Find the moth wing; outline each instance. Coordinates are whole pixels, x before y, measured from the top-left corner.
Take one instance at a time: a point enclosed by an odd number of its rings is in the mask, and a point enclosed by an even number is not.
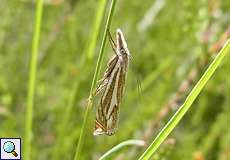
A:
[[[99,95],[99,94],[104,92],[106,88],[110,77],[113,70],[115,66],[118,61],[118,57],[116,54],[109,62],[107,65],[107,68],[102,79],[98,81],[98,85],[95,92],[94,93],[95,96]]]
[[[107,130],[106,134],[110,136],[111,135],[113,135],[116,131],[118,126],[119,114],[119,107],[118,105],[114,105],[113,110],[111,115],[107,121]]]
[[[95,129],[93,133],[93,135],[97,136],[98,135],[106,134],[106,130],[102,124],[96,119],[95,124]]]
[[[116,131],[118,126],[119,114],[120,110],[120,106],[122,99],[124,91],[125,84],[126,78],[126,72],[127,74],[126,68],[123,67],[125,66],[122,66],[119,71],[117,85],[117,87],[116,102],[111,113],[108,119],[107,120],[107,135],[113,135]]]
[[[120,106],[123,95],[125,82],[126,73],[123,67],[120,67],[119,72],[117,75],[116,87],[115,89],[116,91],[112,103],[113,108],[112,106],[111,109],[113,109],[109,111],[107,119],[107,135],[113,135],[116,131],[118,126],[119,114],[120,110]]]
[[[107,65],[107,68],[102,79],[99,82],[98,87],[97,87],[94,95],[98,97],[101,97],[99,103],[97,104],[98,108],[97,109],[97,113],[96,117],[95,126],[94,135],[98,135],[107,134],[107,126],[106,128],[107,121],[103,111],[104,107],[103,100],[102,102],[102,97],[105,93],[109,83],[109,80],[114,77],[111,77],[112,73],[115,67],[118,62],[118,57],[116,54],[109,62]],[[107,103],[106,105],[108,105]]]
[[[127,71],[126,73],[125,68],[121,67],[121,68],[118,81],[117,97],[118,102],[121,103],[124,92],[126,77],[126,75]],[[118,105],[120,105],[119,103]]]

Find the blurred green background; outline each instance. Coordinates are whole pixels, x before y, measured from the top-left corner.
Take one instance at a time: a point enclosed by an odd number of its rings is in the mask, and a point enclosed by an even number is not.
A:
[[[147,146],[173,114],[183,101],[229,35],[226,31],[230,23],[230,0],[147,0],[143,1],[137,0],[118,0],[115,9],[110,30],[114,37],[117,28],[121,28],[126,38],[129,49],[133,57],[128,74],[125,93],[122,103],[118,131],[114,136],[104,136],[96,137],[92,135],[94,126],[95,108],[90,111],[90,119],[80,159],[97,159],[104,153],[120,142],[130,139],[144,139]],[[95,16],[98,11],[99,0],[44,0],[44,10],[42,20],[41,35],[38,58],[33,122],[32,155],[31,159],[43,160],[50,159],[73,159],[81,128],[85,109],[95,68],[110,1],[107,4],[97,43],[96,49],[91,58],[87,57],[87,51],[93,31]],[[230,79],[229,74],[230,64],[227,60],[218,70],[179,125],[151,159],[178,160],[230,160],[230,129],[229,125],[230,119]],[[25,126],[25,108],[26,104],[30,56],[36,5],[35,1],[25,0],[0,0],[0,133],[0,137],[23,137]],[[137,159],[146,148],[129,146],[111,155],[109,159],[124,160]],[[107,62],[113,53],[107,42],[100,78],[102,76]],[[67,125],[62,126],[62,122],[66,119],[66,114],[71,98],[74,102],[70,114]],[[70,96],[76,91],[74,98]],[[139,84],[142,89],[137,89]],[[62,131],[63,135],[58,134]]]

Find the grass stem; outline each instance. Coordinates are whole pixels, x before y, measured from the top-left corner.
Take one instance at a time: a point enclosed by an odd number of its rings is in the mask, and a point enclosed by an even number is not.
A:
[[[43,0],[37,0],[36,5],[36,13],[35,17],[34,28],[32,44],[32,50],[30,60],[30,68],[28,86],[28,91],[27,100],[26,111],[25,126],[24,149],[24,158],[25,160],[29,160],[31,159],[30,154],[31,156],[31,149],[32,131],[32,127],[33,109],[34,103],[35,83],[36,79],[37,63],[37,56],[39,43],[40,33],[41,24],[42,18],[43,4]]]
[[[101,46],[97,63],[93,78],[92,84],[91,85],[90,94],[89,96],[87,105],[86,110],[84,116],[83,124],[81,130],[77,146],[75,155],[74,160],[76,160],[80,159],[80,153],[82,149],[83,144],[83,140],[85,136],[85,131],[87,123],[89,112],[91,110],[92,106],[92,94],[97,82],[100,69],[101,68],[102,60],[104,53],[105,46],[107,38],[107,31],[110,27],[114,11],[116,2],[116,0],[112,0],[108,16],[106,23],[106,25],[104,31],[102,42]]]
[[[82,80],[80,78],[80,80],[78,79],[75,83],[74,87],[70,96],[69,102],[67,107],[65,111],[64,117],[61,123],[60,128],[58,132],[58,138],[57,143],[54,149],[53,156],[53,160],[57,160],[60,156],[60,149],[65,137],[65,135],[66,127],[70,119],[71,114],[75,103],[76,96],[78,92],[79,84]],[[98,9],[96,14],[96,18],[94,23],[92,31],[92,35],[89,42],[89,48],[86,53],[87,57],[89,57],[85,59],[89,61],[92,59],[96,47],[96,43],[99,33],[99,29],[102,22],[103,17],[106,6],[106,0],[101,0],[98,5]],[[83,63],[81,67],[82,67],[86,66],[87,62],[88,61],[84,61],[84,65]]]
[[[151,144],[141,156],[139,159],[140,160],[146,160],[150,159],[150,158],[160,145],[167,137],[177,125],[191,106],[194,101],[197,97],[208,81],[214,73],[219,65],[221,64],[225,56],[230,50],[230,40],[228,40],[222,49],[210,65],[201,78],[192,90],[188,96],[185,101],[179,109],[168,122],[153,141]]]

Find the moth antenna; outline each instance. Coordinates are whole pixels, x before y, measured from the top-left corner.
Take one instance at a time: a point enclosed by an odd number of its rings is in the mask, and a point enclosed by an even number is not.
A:
[[[141,102],[142,93],[142,89],[139,76],[136,77],[137,85],[138,89],[137,87],[139,98],[140,96],[140,100]]]
[[[140,98],[141,100],[142,92],[142,87],[140,81],[141,83],[140,77],[138,75],[134,78],[136,78],[137,87],[137,91]],[[130,63],[132,68],[133,66],[134,70],[138,70],[136,69],[137,67],[135,65],[134,59],[130,53],[129,57],[130,55]]]

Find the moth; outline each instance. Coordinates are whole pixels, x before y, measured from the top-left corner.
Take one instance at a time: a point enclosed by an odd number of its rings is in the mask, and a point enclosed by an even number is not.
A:
[[[103,134],[108,135],[112,135],[116,132],[118,124],[119,114],[120,107],[122,98],[124,93],[125,82],[129,64],[130,57],[130,53],[127,47],[127,43],[126,42],[123,34],[121,30],[117,28],[116,33],[116,44],[112,37],[110,32],[108,30],[109,41],[114,53],[115,53],[111,60],[107,63],[107,68],[102,79],[100,80],[95,92],[96,95],[101,95],[97,109],[96,115],[94,135],[101,135]]]

